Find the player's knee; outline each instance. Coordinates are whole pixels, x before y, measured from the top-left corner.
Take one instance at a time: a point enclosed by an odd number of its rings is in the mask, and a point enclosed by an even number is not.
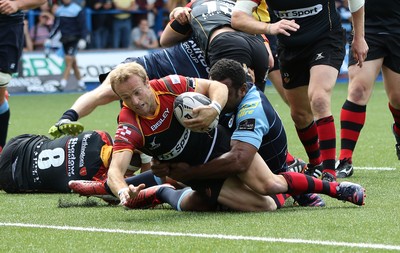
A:
[[[0,87],[6,87],[8,83],[9,83],[12,77],[11,74],[8,73],[0,72]]]

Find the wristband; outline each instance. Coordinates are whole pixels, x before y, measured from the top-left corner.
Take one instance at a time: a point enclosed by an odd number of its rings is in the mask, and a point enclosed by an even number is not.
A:
[[[218,115],[220,114],[222,109],[220,104],[218,102],[214,101],[213,101],[208,105],[211,107],[215,109],[218,113]]]
[[[271,30],[271,25],[269,22],[267,25],[267,29],[266,33],[269,35],[272,35]]]
[[[176,32],[182,35],[185,35],[191,31],[191,27],[190,24],[181,25],[177,20],[174,19],[169,22],[171,28]]]
[[[126,187],[121,189],[118,191],[118,196],[119,196],[124,192],[127,190],[130,190],[128,189],[130,188]]]

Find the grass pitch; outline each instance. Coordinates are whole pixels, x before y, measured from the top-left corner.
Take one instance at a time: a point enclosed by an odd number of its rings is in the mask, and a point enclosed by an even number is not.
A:
[[[273,213],[202,213],[178,212],[170,209],[138,210],[126,210],[120,207],[109,206],[98,199],[81,197],[74,194],[6,194],[0,190],[0,231],[1,237],[0,252],[180,252],[385,252],[400,251],[400,212],[397,198],[399,193],[399,165],[394,148],[394,138],[391,132],[392,119],[387,106],[387,98],[381,83],[378,83],[367,109],[367,121],[357,145],[354,157],[355,173],[349,180],[363,185],[367,190],[366,206],[360,207],[323,196],[328,206],[321,208],[308,208],[288,206]],[[11,114],[11,122],[8,138],[25,133],[46,134],[49,129],[80,94],[35,95],[19,96],[11,94],[10,100]],[[99,108],[92,114],[81,120],[87,129],[99,129],[108,131],[113,135],[116,128],[116,117],[119,110],[119,103],[113,103]],[[272,87],[267,87],[266,93],[284,121],[289,141],[289,150],[296,156],[305,158],[305,152],[298,139],[289,115],[289,110]],[[347,86],[341,84],[336,86],[332,99],[332,110],[339,138],[339,113],[347,93]],[[341,147],[338,137],[337,148]]]

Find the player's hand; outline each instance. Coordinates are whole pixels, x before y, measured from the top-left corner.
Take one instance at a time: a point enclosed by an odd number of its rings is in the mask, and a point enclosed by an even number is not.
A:
[[[44,43],[44,47],[46,47],[50,48],[52,43],[51,39],[46,39]]]
[[[213,122],[219,115],[217,111],[212,107],[207,105],[203,105],[205,106],[199,106],[193,109],[193,114],[195,117],[191,119],[186,119],[183,121],[186,127],[195,132],[206,132],[209,127]]]
[[[151,166],[151,169],[154,175],[161,178],[163,177],[167,177],[169,175],[170,171],[169,167],[170,163],[168,162],[161,162],[157,160],[154,159]]]
[[[281,34],[288,36],[292,35],[289,33],[291,32],[295,32],[301,27],[294,21],[296,20],[289,20],[283,19],[278,22],[269,24],[269,25],[266,32],[268,34],[274,35]]]
[[[0,14],[7,15],[9,15],[17,12],[18,10],[18,2],[16,1],[4,0],[0,0]]]
[[[77,45],[78,49],[82,50],[86,48],[86,44],[87,44],[85,40],[83,39],[81,39],[79,40]]]
[[[141,184],[137,186],[130,184],[129,186],[120,190],[119,189],[118,196],[120,200],[120,205],[126,206],[126,205],[130,199],[132,199],[136,198],[140,191],[144,189],[145,188],[145,184]]]
[[[55,125],[51,126],[48,132],[52,137],[57,138],[61,137],[63,135],[70,135],[75,136],[83,132],[84,128],[84,127],[80,122],[76,121],[71,121],[68,119],[60,119]]]
[[[357,66],[362,67],[363,63],[365,60],[366,59],[369,48],[364,38],[365,37],[360,37],[354,36],[353,39],[351,48],[353,57],[358,61]]]
[[[171,163],[169,167],[169,177],[175,180],[180,181],[185,181],[194,179],[191,176],[191,167],[188,163],[180,162],[178,163]]]
[[[175,19],[176,20],[182,25],[188,24],[190,22],[191,18],[190,11],[191,13],[191,8],[185,7],[177,7],[173,12],[171,16],[171,18]]]

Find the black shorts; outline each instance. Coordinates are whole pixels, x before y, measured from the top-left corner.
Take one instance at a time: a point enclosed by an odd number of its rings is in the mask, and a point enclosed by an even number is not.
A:
[[[17,184],[13,178],[13,168],[15,168],[17,160],[15,159],[19,156],[21,156],[20,152],[18,148],[20,146],[21,140],[26,140],[24,139],[30,138],[31,135],[25,134],[27,135],[23,135],[16,137],[12,138],[4,147],[2,152],[0,156],[0,189],[5,191],[8,193],[14,193],[19,192],[19,188]]]
[[[268,53],[264,44],[261,39],[256,36],[241,32],[224,32],[214,37],[208,48],[207,56],[211,67],[219,60],[225,58],[235,60],[242,64],[246,64],[249,68],[253,69],[256,78],[255,83],[261,90],[264,90],[265,86],[266,75],[268,70]]]
[[[369,33],[365,35],[365,39],[368,45],[369,49],[367,56],[365,61],[369,61],[377,59],[384,58],[383,65],[387,67],[393,71],[400,74],[400,34],[381,34],[377,33],[371,34]],[[349,66],[357,64],[357,62],[350,52],[349,59]]]
[[[23,49],[24,38],[23,29],[24,25],[21,21],[21,23],[0,25],[0,72],[7,73],[13,73],[17,72],[18,68],[18,63],[20,59]]]
[[[332,31],[315,41],[315,43],[300,47],[286,47],[280,44],[278,46],[278,53],[281,73],[283,80],[283,85],[285,89],[291,89],[302,86],[305,86],[309,84],[311,67],[318,65],[328,65],[334,67],[339,71],[344,59],[345,55],[346,34],[344,29]]]
[[[78,46],[79,38],[75,36],[68,37],[64,36],[65,37],[62,37],[60,41],[62,42],[63,47],[65,55],[71,56],[75,56],[76,55],[78,50]]]
[[[270,72],[277,70],[281,69],[280,68],[278,56],[277,46],[278,42],[277,36],[275,35],[270,35],[266,34],[266,38],[267,37],[269,41],[269,45],[271,49],[272,54],[274,59],[274,64],[273,68],[270,68],[269,71]]]
[[[220,179],[195,180],[185,182],[183,183],[189,186],[194,190],[201,194],[207,198],[211,204],[216,204],[222,187],[226,179],[225,177]],[[218,124],[218,131],[217,136],[216,145],[213,149],[209,159],[209,161],[213,159],[222,155],[230,150],[230,146],[231,136],[230,132],[224,127]]]

